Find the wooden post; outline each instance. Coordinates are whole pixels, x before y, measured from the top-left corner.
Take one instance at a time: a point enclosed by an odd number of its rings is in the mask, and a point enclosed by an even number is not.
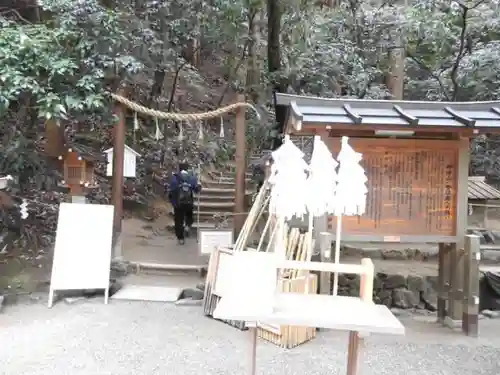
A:
[[[236,239],[239,234],[245,221],[245,189],[246,191],[245,183],[246,161],[245,153],[246,135],[245,113],[246,111],[244,107],[238,109],[236,113],[236,125],[235,134],[236,146],[235,161],[236,165],[235,188],[234,231]],[[237,94],[237,102],[244,102],[246,97],[242,94]]]
[[[363,348],[364,339],[359,332],[351,331],[349,333],[348,357],[347,362],[347,375],[357,375],[360,365],[360,353]],[[364,258],[361,262],[365,268],[365,272],[361,275],[360,286],[360,299],[368,303],[372,303],[373,299],[374,266],[370,258]]]
[[[465,238],[465,252],[464,257],[465,261],[464,268],[464,295],[463,306],[462,329],[465,334],[476,337],[478,334],[479,297],[479,283],[480,243],[479,236],[475,235],[467,235]]]
[[[440,243],[439,246],[438,263],[439,261],[438,270],[438,287],[437,310],[437,321],[444,324],[447,314],[447,306],[449,291],[450,249],[450,244]]]
[[[456,234],[458,241],[451,253],[450,270],[450,281],[449,308],[448,315],[450,325],[454,326],[462,319],[462,311],[464,271],[463,255],[464,241],[467,229],[468,207],[468,177],[470,157],[470,139],[461,137],[459,141],[458,158],[458,177],[457,185]]]
[[[320,252],[321,262],[326,262],[331,263],[331,237],[329,232],[321,232],[319,235],[320,248]],[[320,294],[326,295],[330,295],[332,291],[331,290],[331,276],[330,272],[320,272]]]
[[[114,112],[119,119],[114,128],[113,166],[111,201],[114,207],[114,218],[113,227],[115,234],[114,238],[117,239],[122,229],[123,205],[123,200],[124,166],[125,134],[126,134],[125,113],[125,109],[123,105],[117,102],[115,103]],[[123,91],[118,94],[124,96],[124,92]]]

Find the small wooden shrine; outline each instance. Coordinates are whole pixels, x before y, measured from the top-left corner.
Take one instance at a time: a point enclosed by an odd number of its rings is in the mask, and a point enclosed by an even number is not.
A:
[[[102,155],[97,155],[87,150],[81,146],[72,145],[65,148],[65,150],[58,158],[63,176],[63,181],[61,181],[61,186],[68,188],[72,196],[84,196],[91,190],[97,187],[97,183],[94,170],[97,162],[105,162],[105,157]]]
[[[340,137],[349,135],[349,142],[356,151],[363,154],[362,164],[368,177],[367,213],[362,216],[344,217],[342,221],[342,241],[370,242],[433,243],[439,244],[439,278],[438,319],[444,322],[463,320],[467,332],[477,331],[478,270],[480,257],[475,255],[479,250],[479,240],[466,235],[468,212],[468,178],[471,138],[479,134],[500,132],[500,102],[434,102],[348,99],[329,99],[277,93],[275,97],[276,113],[286,112],[286,118],[281,125],[283,133],[300,136],[320,135],[336,157],[340,147]],[[336,221],[327,218],[315,226],[319,232],[326,230],[335,233]]]

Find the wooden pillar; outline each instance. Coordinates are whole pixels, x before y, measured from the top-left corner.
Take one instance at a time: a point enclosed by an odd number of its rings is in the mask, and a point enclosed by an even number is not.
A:
[[[450,259],[451,245],[444,243],[439,243],[438,264],[438,287],[437,310],[437,322],[444,323],[446,318],[448,309],[449,289],[449,279],[450,263]]]
[[[465,334],[476,337],[478,334],[479,296],[479,279],[480,275],[479,271],[480,255],[480,243],[479,236],[475,235],[465,235],[464,261],[464,293],[463,308],[462,329]]]
[[[246,145],[246,130],[245,115],[246,111],[244,107],[239,107],[236,113],[236,120],[235,139],[236,143],[235,162],[236,166],[235,187],[235,192],[234,227],[235,239],[239,234],[245,221],[245,189],[246,191],[245,183],[246,161]],[[242,94],[237,94],[237,102],[245,102],[245,96]]]
[[[464,246],[464,242],[467,228],[468,208],[468,176],[470,157],[470,142],[469,138],[460,138],[459,142],[458,157],[458,174],[456,204],[456,230],[457,242],[451,251],[450,268],[450,282],[449,305],[448,316],[451,321],[455,321],[451,325],[455,326],[457,322],[462,319],[462,311],[464,272],[463,252]]]
[[[349,331],[348,355],[347,362],[347,375],[358,375],[360,366],[360,356],[363,349],[364,339],[360,332]],[[366,271],[361,275],[360,286],[360,299],[369,303],[373,303],[373,293],[374,271],[373,262],[368,258],[364,258],[361,262]]]
[[[114,109],[114,113],[118,117],[118,121],[115,125],[114,130],[113,165],[112,186],[111,201],[114,207],[114,217],[113,228],[115,233],[115,237],[121,233],[122,228],[123,206],[123,200],[124,166],[125,136],[126,132],[125,115],[126,111],[124,106],[116,101]],[[123,91],[118,94],[124,96],[125,92]]]
[[[320,247],[320,252],[321,262],[326,262],[330,263],[332,259],[331,258],[331,246],[332,244],[331,239],[331,235],[328,231],[319,233],[319,237]],[[326,295],[330,295],[332,291],[331,288],[331,272],[320,272],[320,294]]]

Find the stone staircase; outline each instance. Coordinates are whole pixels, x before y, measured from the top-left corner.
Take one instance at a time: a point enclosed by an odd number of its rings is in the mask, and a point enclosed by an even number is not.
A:
[[[234,166],[229,165],[225,168],[215,171],[215,170],[203,172],[201,178],[202,190],[200,194],[195,196],[194,222],[193,226],[197,229],[199,217],[199,229],[207,229],[219,227],[224,228],[228,228],[232,226],[232,221],[235,205],[235,177]],[[250,196],[255,192],[251,182],[251,172],[246,172],[246,195]]]

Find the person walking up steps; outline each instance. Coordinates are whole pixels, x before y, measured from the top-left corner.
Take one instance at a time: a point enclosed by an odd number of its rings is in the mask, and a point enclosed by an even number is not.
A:
[[[181,163],[179,166],[179,171],[173,174],[169,187],[168,197],[174,209],[174,215],[175,233],[179,244],[183,245],[185,241],[185,236],[189,235],[193,222],[194,197],[194,193],[198,193],[201,191],[201,187],[198,183],[197,177],[192,175],[188,172],[189,166],[185,163]]]

